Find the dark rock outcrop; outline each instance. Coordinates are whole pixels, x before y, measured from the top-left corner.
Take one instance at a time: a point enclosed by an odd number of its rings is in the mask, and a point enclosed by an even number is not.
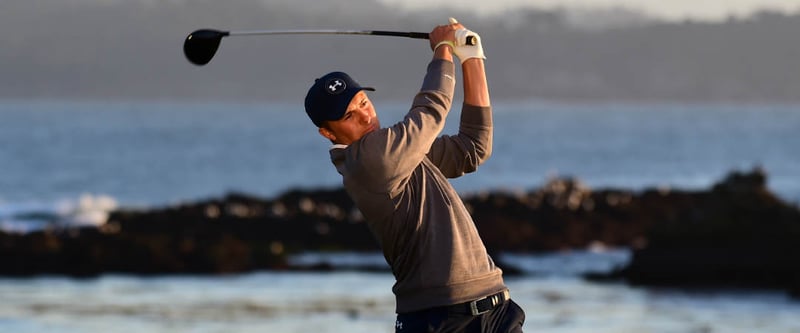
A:
[[[780,200],[767,189],[765,172],[757,169],[747,173],[733,173],[710,189],[702,191],[651,189],[640,192],[611,189],[592,191],[575,179],[553,179],[544,186],[526,193],[490,192],[463,196],[465,201],[490,252],[531,252],[583,248],[597,244],[634,249],[633,260],[627,267],[600,278],[623,278],[635,284],[762,287],[791,289],[800,294],[800,251],[796,244],[800,237],[800,210]],[[286,256],[306,251],[379,251],[357,208],[342,189],[293,191],[271,200],[240,194],[230,194],[224,198],[144,211],[120,210],[113,212],[101,228],[50,230],[26,234],[0,233],[0,275],[62,274],[88,276],[109,272],[142,274],[239,272],[264,269],[293,269]]]
[[[615,274],[634,284],[694,287],[777,288],[781,289],[800,290],[800,249],[797,245],[800,240],[800,210],[783,202],[766,189],[766,175],[758,169],[748,174],[733,173],[709,192],[687,193],[681,204],[671,209],[671,214],[658,221],[648,230],[648,246],[635,250],[630,264]]]

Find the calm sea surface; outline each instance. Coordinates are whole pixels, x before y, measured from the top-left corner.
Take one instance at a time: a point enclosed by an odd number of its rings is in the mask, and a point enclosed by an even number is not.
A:
[[[0,103],[0,202],[9,205],[50,203],[78,198],[81,194],[108,195],[123,205],[160,205],[215,196],[234,190],[271,197],[293,187],[340,186],[340,179],[328,159],[329,142],[318,135],[299,104],[215,104],[7,101]],[[493,157],[476,172],[454,181],[461,192],[495,189],[526,190],[540,185],[552,176],[576,176],[592,187],[620,187],[636,189],[652,186],[706,188],[732,170],[746,170],[762,165],[770,175],[769,187],[790,201],[800,202],[800,106],[608,105],[568,105],[519,102],[495,105],[495,140]],[[401,120],[407,106],[376,102],[383,126]],[[458,110],[450,116],[446,133],[453,133],[458,123]]]
[[[20,231],[42,222],[35,216],[67,214],[77,206],[159,206],[218,196],[234,190],[269,197],[294,188],[339,187],[340,179],[328,160],[328,142],[317,134],[299,104],[212,104],[27,101],[0,101],[0,228]],[[747,170],[759,165],[769,173],[769,187],[787,201],[800,203],[800,106],[673,105],[572,105],[533,103],[496,103],[494,155],[478,172],[453,182],[462,193],[496,189],[525,190],[540,186],[552,176],[576,176],[592,188],[615,187],[637,190],[653,186],[692,189],[706,188],[732,170]],[[50,277],[26,279],[0,279],[0,332],[391,332],[393,320],[392,275],[373,273],[261,273],[231,276],[139,278],[113,275],[84,280]],[[604,262],[620,260],[619,254],[583,255],[556,255],[508,258],[537,275],[508,279],[513,298],[527,310],[526,332],[800,332],[800,304],[777,292],[724,290],[695,292],[631,287],[619,284],[592,284],[574,275]],[[384,126],[401,119],[406,105],[376,103]],[[447,132],[453,133],[457,125],[458,113],[450,115]],[[340,255],[339,259],[365,263],[373,259]]]

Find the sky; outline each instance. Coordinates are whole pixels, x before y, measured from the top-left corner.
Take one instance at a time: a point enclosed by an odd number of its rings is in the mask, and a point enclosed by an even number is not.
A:
[[[766,9],[794,13],[800,11],[800,0],[490,0],[463,0],[459,1],[445,0],[378,0],[385,3],[398,5],[405,8],[417,9],[430,8],[431,4],[438,7],[456,6],[462,8],[469,6],[480,12],[491,14],[501,13],[508,9],[523,7],[531,7],[544,9],[565,8],[591,9],[600,8],[622,8],[642,11],[652,16],[668,20],[683,20],[687,18],[699,20],[723,20],[731,16],[743,17],[757,11]]]

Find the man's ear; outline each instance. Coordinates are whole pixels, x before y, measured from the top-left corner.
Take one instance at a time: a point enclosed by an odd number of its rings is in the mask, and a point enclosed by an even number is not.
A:
[[[336,137],[335,136],[331,131],[326,128],[319,127],[319,134],[331,141],[335,141]]]

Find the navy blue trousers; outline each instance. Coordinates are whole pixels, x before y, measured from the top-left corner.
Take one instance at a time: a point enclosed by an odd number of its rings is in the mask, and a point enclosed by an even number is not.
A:
[[[524,311],[512,300],[508,300],[486,313],[476,316],[470,314],[456,313],[444,307],[430,309],[408,313],[398,314],[395,329],[396,333],[484,333],[522,333],[522,328],[525,318]]]

